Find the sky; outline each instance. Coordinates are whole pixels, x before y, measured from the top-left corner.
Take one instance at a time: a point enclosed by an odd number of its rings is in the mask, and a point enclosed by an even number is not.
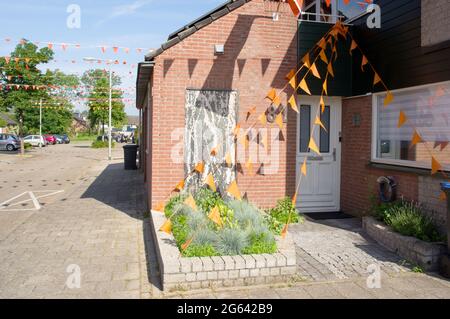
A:
[[[22,37],[44,48],[49,42],[54,44],[55,61],[47,65],[43,68],[58,69],[71,74],[79,74],[91,68],[106,68],[105,64],[90,63],[83,61],[83,57],[93,57],[97,59],[105,59],[120,60],[120,65],[112,65],[113,71],[122,77],[121,88],[125,89],[126,109],[128,115],[138,115],[134,101],[137,63],[143,61],[145,53],[152,48],[158,48],[167,38],[169,34],[226,1],[224,0],[86,0],[26,0],[12,1],[0,0],[1,6],[0,17],[3,27],[0,33],[0,56],[8,56]],[[80,28],[76,28],[77,20],[70,19],[77,16],[77,10],[73,11],[73,4],[80,8]],[[83,103],[78,103],[75,107],[79,110],[84,110]],[[61,43],[71,44],[63,50]],[[113,47],[119,47],[118,52],[114,52]],[[80,44],[78,49],[74,44]],[[122,61],[127,61],[125,66]],[[101,51],[104,46],[105,52]],[[129,49],[128,54],[125,48]]]

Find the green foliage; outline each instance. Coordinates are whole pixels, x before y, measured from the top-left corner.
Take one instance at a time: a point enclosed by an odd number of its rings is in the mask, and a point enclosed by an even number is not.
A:
[[[71,139],[72,142],[91,141],[92,141],[96,140],[97,136],[96,134],[83,133],[79,133],[75,136],[72,136]]]
[[[420,266],[416,266],[412,268],[412,272],[417,273],[424,273],[423,267],[422,269]]]
[[[402,200],[391,203],[382,203],[378,205],[373,204],[372,213],[378,220],[382,221],[391,227],[394,231],[406,236],[411,236],[427,242],[438,242],[444,240],[437,230],[432,220],[423,213],[422,208],[419,204],[413,202],[409,202],[405,200]]]
[[[0,118],[0,128],[8,126],[7,125],[7,121],[2,118]]]
[[[223,199],[220,196],[217,192],[214,192],[208,188],[200,188],[202,189],[198,190],[194,197],[197,205],[200,210],[206,212],[210,212],[214,207],[224,203]]]
[[[298,212],[292,203],[292,201],[288,196],[286,198],[279,200],[275,208],[270,209],[269,212],[270,215],[279,222],[283,224],[289,223],[293,224],[301,222],[303,220],[300,216]]]
[[[185,257],[196,257],[200,256],[205,257],[214,256],[218,256],[220,255],[216,250],[213,245],[209,244],[201,245],[192,244],[194,245],[191,245],[184,251],[182,255]]]
[[[108,148],[109,146],[109,145],[108,141],[94,141],[91,146],[92,148],[97,149],[104,148]],[[112,143],[112,147],[115,147],[115,143],[113,141]]]
[[[32,145],[29,143],[24,143],[24,148],[25,150],[29,150],[32,149]]]
[[[171,197],[167,204],[165,206],[164,211],[167,218],[170,218],[174,213],[174,209],[176,205],[183,203],[186,197],[181,194],[174,195],[176,196]]]
[[[271,215],[267,214],[264,217],[265,220],[268,226],[269,230],[273,233],[277,235],[281,235],[281,233],[285,224],[279,221]]]
[[[218,236],[218,240],[216,244],[217,250],[223,255],[238,255],[242,253],[244,249],[249,245],[249,238],[246,232],[242,229],[238,229],[224,228],[219,232]]]
[[[276,252],[277,250],[276,242],[271,234],[264,234],[260,233],[262,234],[251,236],[250,241],[250,245],[246,247],[243,251],[244,254],[261,254],[266,253],[271,254]]]

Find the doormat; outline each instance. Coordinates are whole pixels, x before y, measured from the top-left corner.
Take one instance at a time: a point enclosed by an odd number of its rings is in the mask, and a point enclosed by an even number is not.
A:
[[[349,215],[342,212],[325,212],[323,213],[304,213],[305,216],[313,220],[332,220],[343,219],[347,219],[356,218],[353,216]]]

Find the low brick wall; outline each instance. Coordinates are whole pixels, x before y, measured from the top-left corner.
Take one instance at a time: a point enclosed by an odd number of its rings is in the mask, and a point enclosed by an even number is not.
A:
[[[363,228],[369,236],[383,246],[409,261],[418,265],[426,271],[437,271],[439,268],[440,258],[446,252],[446,248],[444,244],[434,243],[428,243],[412,237],[407,237],[392,231],[390,227],[372,217],[365,216],[367,217],[363,217]]]
[[[191,258],[182,257],[176,244],[173,236],[159,231],[160,228],[165,221],[165,215],[159,212],[152,211],[151,219],[152,231],[159,263],[161,280],[164,291],[188,290],[193,289],[252,285],[285,282],[296,275],[296,258],[294,242],[288,235],[286,239],[277,239],[278,253],[272,254],[251,255]]]

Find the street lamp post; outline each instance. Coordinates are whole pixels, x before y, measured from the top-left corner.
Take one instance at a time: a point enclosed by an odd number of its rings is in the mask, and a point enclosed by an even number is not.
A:
[[[89,57],[85,57],[83,60],[87,62],[91,62],[100,61],[106,62],[108,66],[109,78],[109,114],[108,135],[108,158],[110,162],[112,159],[112,70],[111,66],[112,60],[97,59],[95,58]]]

